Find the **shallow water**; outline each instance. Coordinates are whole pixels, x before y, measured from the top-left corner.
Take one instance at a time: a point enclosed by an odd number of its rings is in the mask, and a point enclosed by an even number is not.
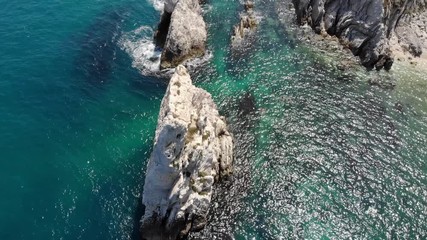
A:
[[[427,236],[427,147],[427,79],[425,75],[397,65],[390,74],[359,70],[345,74],[330,66],[317,52],[294,38],[292,26],[283,26],[278,20],[277,9],[287,5],[277,1],[256,1],[256,7],[263,18],[251,44],[241,51],[229,48],[232,27],[238,20],[238,14],[242,9],[238,1],[210,1],[205,7],[205,18],[209,26],[209,47],[213,57],[192,75],[195,84],[211,92],[222,114],[226,116],[236,140],[235,176],[233,182],[222,184],[215,195],[216,203],[212,205],[209,224],[204,231],[189,237],[195,239],[295,239],[392,238],[421,239]],[[153,49],[136,49],[136,43],[145,42],[160,17],[150,1],[92,1],[67,3],[50,0],[13,3],[5,2],[0,15],[0,51],[0,115],[0,162],[0,191],[0,239],[138,239],[137,226],[141,214],[140,197],[144,168],[150,152],[161,99],[166,87],[165,80],[141,75],[146,66],[135,61],[133,53],[150,53]],[[398,84],[393,90],[367,84],[369,78],[390,78]]]

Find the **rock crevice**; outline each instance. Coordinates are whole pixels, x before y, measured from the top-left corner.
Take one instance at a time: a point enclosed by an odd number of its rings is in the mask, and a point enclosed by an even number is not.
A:
[[[171,79],[165,95],[162,101],[155,138],[154,148],[148,164],[142,201],[145,208],[145,212],[141,220],[141,229],[142,239],[179,239],[184,237],[191,231],[198,231],[205,226],[214,184],[221,179],[227,178],[232,172],[233,148],[233,139],[227,128],[224,117],[220,116],[210,94],[204,90],[194,86],[186,69],[180,64]]]

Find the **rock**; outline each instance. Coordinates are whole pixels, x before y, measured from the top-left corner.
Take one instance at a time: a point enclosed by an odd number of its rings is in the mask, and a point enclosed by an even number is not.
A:
[[[256,18],[253,10],[254,6],[254,3],[250,1],[246,1],[244,5],[245,10],[244,12],[240,14],[240,21],[234,28],[231,40],[232,41],[232,45],[235,46],[239,44],[246,36],[250,34],[254,31],[258,24],[258,22]]]
[[[152,240],[157,239],[176,239],[184,237],[191,231],[198,231],[205,226],[212,195],[213,187],[216,182],[229,176],[232,172],[233,148],[233,139],[227,129],[224,117],[220,116],[210,94],[204,90],[194,86],[185,67],[179,65],[173,75],[161,104],[153,151],[148,163],[142,201],[145,208],[145,212],[141,220],[141,229],[142,239]]]
[[[394,106],[395,109],[400,112],[403,112],[404,110],[403,104],[400,102],[396,102]]]
[[[165,0],[164,5],[164,12],[171,13],[174,11],[176,5],[179,0]]]
[[[373,85],[371,86],[376,86],[385,90],[392,90],[396,87],[396,83],[395,79],[394,79],[389,76],[376,76],[369,79],[368,80],[368,84]]]
[[[422,45],[420,41],[420,40],[415,32],[414,28],[419,29],[418,26],[402,25],[404,26],[398,26],[395,31],[400,43],[401,47],[415,57],[419,57],[421,56],[423,52]]]
[[[346,63],[348,62],[341,61],[343,62],[339,62],[336,67],[337,67],[338,70],[343,71],[347,71],[349,68],[350,66]]]
[[[187,60],[190,59],[203,56],[205,54],[207,35],[206,25],[201,14],[202,12],[198,0],[165,0],[164,12],[155,37],[157,45],[163,49],[161,59],[160,68],[162,69],[175,67]]]
[[[347,45],[354,55],[359,56],[363,65],[369,69],[375,68],[379,69],[383,68],[390,69],[393,62],[393,55],[390,50],[389,39],[399,23],[407,14],[425,9],[427,0],[361,0],[357,1],[337,0],[293,0],[298,23],[303,24],[308,23],[317,33],[321,33],[324,28],[329,35],[337,36]],[[417,51],[418,47],[412,47]]]
[[[244,7],[246,11],[250,11],[253,10],[254,6],[254,3],[251,1],[247,1],[244,3]]]

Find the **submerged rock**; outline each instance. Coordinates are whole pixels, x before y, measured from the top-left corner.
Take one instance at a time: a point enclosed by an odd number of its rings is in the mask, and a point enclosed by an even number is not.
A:
[[[372,85],[373,86],[377,86],[385,90],[393,90],[396,86],[396,80],[389,76],[376,76],[369,79],[368,80],[368,84]]]
[[[207,35],[206,25],[201,14],[202,14],[201,8],[198,0],[165,0],[164,11],[162,18],[155,36],[156,44],[163,49],[161,57],[161,63],[160,68],[162,69],[175,67],[187,60],[190,59],[203,56],[205,54]]]
[[[182,65],[177,67],[175,74],[173,75],[161,104],[153,151],[148,164],[142,201],[145,207],[145,212],[141,222],[141,229],[142,239],[178,239],[184,237],[191,231],[199,231],[205,226],[214,184],[219,180],[228,177],[232,172],[233,148],[233,139],[227,128],[224,117],[220,116],[210,94],[204,90],[194,86],[186,69]]]
[[[298,23],[303,24],[308,23],[318,33],[326,32],[330,35],[336,36],[340,39],[342,44],[346,45],[350,49],[354,55],[359,56],[363,65],[370,69],[374,68],[379,69],[383,68],[390,69],[393,63],[394,57],[390,48],[389,39],[404,16],[414,12],[421,11],[427,6],[427,0],[410,0],[406,1],[398,0],[361,0],[357,1],[337,0],[293,0]],[[419,49],[416,45],[411,45],[416,54],[419,54]]]

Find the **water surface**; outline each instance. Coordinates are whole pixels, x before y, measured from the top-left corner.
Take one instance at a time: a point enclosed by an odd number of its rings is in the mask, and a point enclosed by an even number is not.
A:
[[[408,239],[425,238],[427,234],[427,163],[427,80],[426,75],[397,65],[391,73],[366,72],[362,69],[343,73],[326,61],[318,52],[294,38],[293,27],[281,24],[277,10],[289,5],[281,1],[256,1],[256,8],[262,17],[260,25],[249,46],[239,50],[230,49],[230,35],[242,8],[238,1],[209,1],[204,9],[209,29],[209,47],[213,55],[209,62],[192,74],[195,84],[211,92],[236,139],[235,177],[231,183],[224,183],[218,190],[210,214],[210,223],[203,232],[189,236],[194,239],[296,239],[341,239],[346,238],[369,239],[403,238]],[[0,191],[0,239],[138,239],[137,228],[141,214],[140,197],[144,169],[150,153],[161,99],[166,88],[166,80],[141,75],[148,63],[136,60],[154,53],[149,41],[160,15],[151,2],[130,0],[61,2],[52,0],[26,1],[18,3],[4,2],[0,13],[0,48],[2,55],[0,59],[0,162]],[[397,84],[394,89],[371,86],[368,82],[369,78],[391,79]]]

